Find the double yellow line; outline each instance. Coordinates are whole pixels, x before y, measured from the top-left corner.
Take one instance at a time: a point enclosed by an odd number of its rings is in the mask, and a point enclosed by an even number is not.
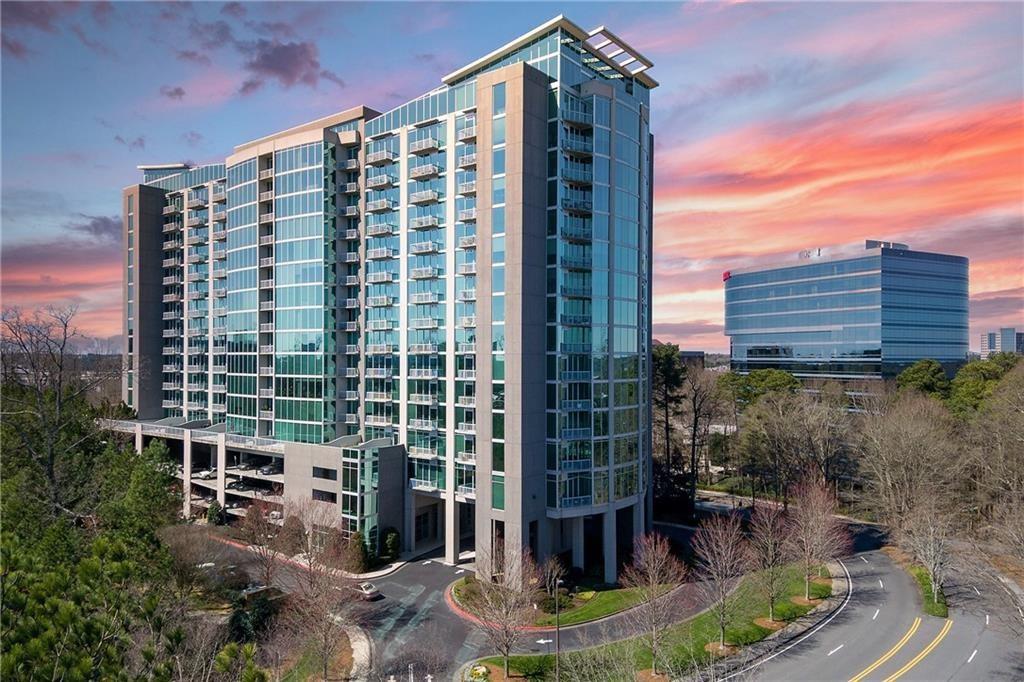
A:
[[[885,682],[893,682],[916,665],[932,651],[942,640],[947,635],[953,624],[953,620],[947,620],[945,624],[936,637],[916,656],[890,677],[886,678]]]
[[[881,657],[849,681],[851,682],[860,682],[875,670],[884,664],[898,652],[917,631],[921,622],[921,617],[916,617],[910,628],[904,636],[889,650]]]
[[[860,682],[894,656],[911,639],[918,629],[921,623],[921,618],[917,617],[903,637],[889,650],[881,657],[849,681],[852,682]],[[948,619],[936,637],[918,654],[895,673],[884,680],[884,682],[893,682],[903,675],[923,660],[931,651],[935,649],[948,633],[954,622]]]

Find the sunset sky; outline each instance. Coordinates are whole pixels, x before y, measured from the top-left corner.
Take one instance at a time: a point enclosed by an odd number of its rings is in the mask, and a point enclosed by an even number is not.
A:
[[[605,24],[655,63],[651,75],[662,83],[652,96],[655,155],[655,337],[692,349],[724,352],[722,270],[793,259],[800,249],[861,243],[866,237],[902,241],[914,248],[959,254],[971,259],[971,347],[977,350],[979,331],[1001,325],[1024,326],[1024,45],[1021,3],[799,3],[581,4],[2,3],[2,290],[4,306],[78,302],[82,329],[101,338],[120,334],[120,189],[140,179],[137,163],[221,162],[235,144],[360,104],[384,111],[439,85],[441,76],[562,12],[586,29]]]

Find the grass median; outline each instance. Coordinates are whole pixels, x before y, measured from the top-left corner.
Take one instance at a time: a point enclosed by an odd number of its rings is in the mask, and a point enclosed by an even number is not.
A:
[[[726,642],[736,648],[759,642],[775,630],[760,625],[754,621],[768,619],[768,601],[758,590],[754,576],[748,575],[740,583],[734,597],[735,608],[726,631]],[[673,668],[683,670],[695,663],[704,663],[712,657],[704,648],[710,643],[719,640],[715,614],[704,612],[672,627],[667,638],[669,655]],[[795,603],[792,599],[803,597],[804,585],[800,569],[794,566],[787,569],[785,592],[775,607],[776,621],[790,621],[809,612],[815,606]],[[514,678],[543,680],[553,677],[553,657],[549,655],[536,656],[515,656],[509,659]],[[652,667],[651,654],[634,640],[601,645],[602,654],[617,656],[631,656],[636,671],[648,670]],[[831,586],[822,582],[811,582],[811,598],[815,603],[831,595]],[[494,669],[501,670],[502,663],[499,656],[482,660]],[[576,651],[562,656],[587,656],[589,650]]]

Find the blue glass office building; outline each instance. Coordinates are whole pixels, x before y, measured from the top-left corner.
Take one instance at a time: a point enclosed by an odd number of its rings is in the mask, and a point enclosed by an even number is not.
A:
[[[359,107],[237,146],[225,163],[196,169],[182,165],[146,166],[143,183],[125,189],[124,206],[128,252],[125,325],[129,346],[125,398],[145,418],[222,431],[233,442],[284,449],[284,495],[308,495],[308,448],[349,447],[349,443],[392,443],[404,448],[406,464],[403,537],[409,546],[444,540],[447,560],[457,560],[460,536],[470,532],[487,552],[501,544],[530,549],[537,557],[564,551],[575,566],[595,565],[611,580],[634,535],[648,526],[652,137],[649,124],[650,62],[604,27],[587,32],[560,16],[442,79],[441,87],[385,113]],[[312,494],[329,499],[323,483]],[[320,475],[335,470],[318,462]]]
[[[963,257],[909,250],[905,245],[868,240],[862,254],[825,257],[805,252],[795,264],[724,272],[725,295],[725,332],[730,340],[732,369],[742,373],[765,368],[783,369],[805,379],[861,380],[891,378],[920,358],[938,359],[950,373],[966,361],[968,350],[968,260]]]

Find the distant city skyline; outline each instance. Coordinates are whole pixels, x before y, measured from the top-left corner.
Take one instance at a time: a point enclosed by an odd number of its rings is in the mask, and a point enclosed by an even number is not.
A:
[[[653,128],[656,132],[654,337],[683,347],[724,353],[722,270],[793,260],[801,249],[855,244],[869,238],[908,242],[914,249],[963,255],[971,260],[971,350],[978,351],[981,331],[1024,324],[1024,151],[1022,6],[1013,4],[629,4],[419,4],[400,9],[393,4],[61,4],[4,2],[3,11],[3,288],[5,305],[79,304],[81,329],[99,338],[119,334],[121,302],[119,189],[137,180],[136,164],[180,161],[183,146],[197,163],[224,158],[233,144],[360,104],[385,110],[440,85],[441,75],[565,10],[586,28],[606,24],[658,64],[659,95],[653,103]],[[372,58],[381,64],[376,81],[364,67],[347,74],[343,64]],[[437,35],[453,32],[466,36],[439,49]],[[382,32],[402,35],[399,41],[380,42]]]

